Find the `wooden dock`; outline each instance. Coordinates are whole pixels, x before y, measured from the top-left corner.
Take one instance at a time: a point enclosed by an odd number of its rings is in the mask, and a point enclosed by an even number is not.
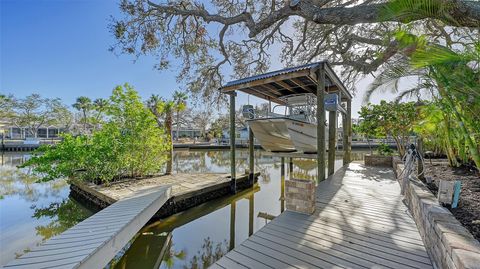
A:
[[[219,260],[210,268],[433,268],[430,260],[416,226],[407,208],[402,202],[399,186],[391,168],[380,168],[366,167],[358,163],[352,163],[337,172],[331,177],[318,185],[317,189],[316,212],[312,215],[306,215],[289,211],[285,211]]]
[[[155,188],[145,189],[117,202],[57,236],[53,237],[22,256],[3,266],[8,269],[17,268],[33,268],[37,269],[46,268],[104,268],[108,263],[150,219],[170,197],[171,188],[166,186]]]

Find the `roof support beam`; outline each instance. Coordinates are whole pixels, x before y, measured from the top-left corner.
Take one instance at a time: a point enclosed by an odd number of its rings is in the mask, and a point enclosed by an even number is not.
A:
[[[289,85],[283,81],[279,81],[275,82],[275,83],[281,86],[285,89],[292,93],[296,93],[295,92],[290,85]]]
[[[306,70],[295,71],[297,72],[283,74],[263,79],[255,80],[250,82],[229,86],[228,86],[221,88],[221,92],[227,92],[234,91],[239,89],[257,86],[279,81],[284,80],[290,79],[295,77],[299,77],[306,76],[310,74],[310,69],[304,69]]]
[[[311,89],[308,88],[308,85],[301,85],[303,84],[299,81],[298,80],[297,78],[292,78],[290,81],[294,84],[306,91],[308,92],[312,92]]]

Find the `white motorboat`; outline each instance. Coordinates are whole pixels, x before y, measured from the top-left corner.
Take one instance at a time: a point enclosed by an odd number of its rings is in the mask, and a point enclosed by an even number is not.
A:
[[[284,105],[278,105],[273,108],[272,112],[268,112],[267,115],[256,115],[252,106],[244,106],[243,111],[244,116],[248,118],[247,122],[257,140],[265,150],[273,152],[295,152],[312,153],[317,151],[317,135],[316,112],[316,96],[312,94],[296,94],[283,97]],[[284,114],[275,113],[275,111],[284,108]],[[325,134],[326,141],[328,141],[328,131]]]

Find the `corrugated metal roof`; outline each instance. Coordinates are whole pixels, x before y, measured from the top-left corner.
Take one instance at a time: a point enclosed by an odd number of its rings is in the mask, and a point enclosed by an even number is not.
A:
[[[228,82],[225,86],[221,88],[237,85],[254,81],[268,78],[276,76],[303,70],[308,69],[315,68],[319,66],[324,63],[326,62],[324,61],[319,61],[321,62],[312,63],[283,69],[266,73],[237,80]]]

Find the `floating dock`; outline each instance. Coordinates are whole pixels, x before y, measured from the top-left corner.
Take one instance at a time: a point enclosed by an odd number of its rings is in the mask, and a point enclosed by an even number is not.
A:
[[[104,268],[108,263],[151,218],[165,203],[170,197],[172,189],[168,186],[161,187],[144,190],[138,192],[117,202],[111,206],[97,213],[57,236],[53,237],[22,256],[3,266],[8,269],[17,268],[27,269],[56,268]]]
[[[415,223],[402,201],[400,187],[395,178],[391,168],[366,167],[358,163],[351,163],[317,185],[316,210],[312,216],[289,211],[285,211],[227,254],[210,268],[433,268],[433,267]]]

